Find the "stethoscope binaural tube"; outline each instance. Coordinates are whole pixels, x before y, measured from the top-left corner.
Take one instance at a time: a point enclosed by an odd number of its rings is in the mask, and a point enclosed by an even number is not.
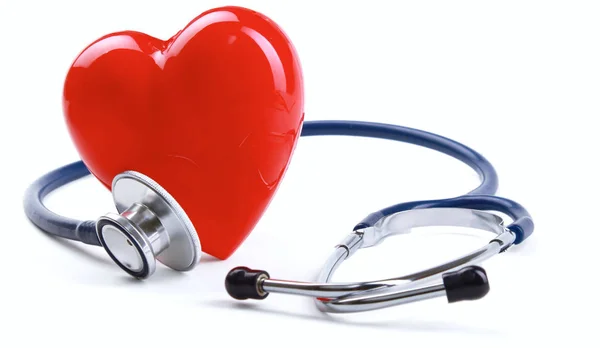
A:
[[[58,188],[90,174],[83,162],[75,162],[46,174],[34,182],[26,191],[24,202],[25,213],[34,224],[47,233],[92,245],[103,246],[114,261],[129,274],[138,278],[145,278],[152,274],[154,259],[169,254],[164,263],[180,270],[188,270],[187,263],[196,261],[200,251],[199,241],[194,240],[195,233],[184,212],[170,196],[149,178],[140,173],[124,173],[113,182],[113,195],[120,214],[106,215],[96,220],[81,221],[59,215],[49,210],[43,203],[44,197]],[[515,243],[521,243],[533,230],[533,224],[526,210],[515,202],[494,196],[498,186],[498,177],[492,165],[482,156],[467,146],[438,135],[415,129],[387,124],[353,121],[305,121],[301,136],[355,136],[385,139],[409,143],[441,152],[458,159],[471,167],[479,174],[482,183],[467,195],[450,199],[403,203],[383,209],[368,216],[356,225],[353,234],[373,228],[387,217],[406,210],[441,208],[459,208],[501,211],[515,220],[507,227],[515,236]],[[124,196],[119,192],[127,192],[131,185],[150,190],[154,202],[172,213],[167,219],[142,210],[133,203],[141,197]],[[137,251],[119,259],[118,250],[112,250],[110,244],[103,241],[104,231],[119,231],[109,235],[122,237],[134,242]],[[123,214],[132,212],[159,226],[156,230],[146,231],[133,221],[123,219]],[[148,235],[159,236],[173,232],[180,236],[176,240],[185,241],[184,245],[173,246],[166,242],[169,238],[147,239]],[[127,186],[122,190],[115,190],[115,185]],[[167,226],[162,226],[161,221],[171,221]],[[124,265],[123,260],[131,261],[132,265]],[[181,255],[185,256],[183,260],[177,260]]]

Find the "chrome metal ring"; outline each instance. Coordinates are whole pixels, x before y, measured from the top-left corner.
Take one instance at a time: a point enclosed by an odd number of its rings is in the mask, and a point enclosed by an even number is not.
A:
[[[116,264],[133,277],[143,279],[154,273],[156,267],[156,263],[153,250],[150,242],[144,233],[136,229],[135,225],[121,215],[109,213],[98,219],[96,225],[99,239],[110,257]]]
[[[187,271],[192,269],[198,264],[201,257],[201,247],[199,238],[193,225],[182,208],[172,196],[156,182],[147,176],[137,172],[127,171],[116,176],[113,181],[112,188],[114,203],[119,214],[106,214],[97,220],[96,228],[99,240],[113,260],[123,269],[132,276],[139,278],[145,278],[153,274],[156,268],[156,259],[165,265],[177,271]]]

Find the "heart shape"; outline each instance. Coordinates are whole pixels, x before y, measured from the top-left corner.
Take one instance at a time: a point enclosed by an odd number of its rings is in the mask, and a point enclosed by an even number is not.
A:
[[[174,197],[186,212],[196,229],[205,252],[219,259],[227,259],[246,238],[263,215],[285,174],[300,134],[304,117],[304,91],[301,67],[295,48],[279,26],[263,14],[242,7],[220,7],[202,13],[168,41],[163,41],[139,32],[128,31],[109,34],[92,43],[75,59],[65,79],[63,101],[64,113],[68,130],[83,161],[94,176],[110,189],[114,176],[126,170],[138,171],[154,179]]]

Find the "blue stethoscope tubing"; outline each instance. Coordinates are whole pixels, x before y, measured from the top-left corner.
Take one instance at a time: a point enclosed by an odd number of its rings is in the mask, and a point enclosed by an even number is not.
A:
[[[304,121],[301,136],[351,136],[392,140],[417,145],[443,153],[461,161],[477,172],[481,182],[479,186],[465,195],[453,198],[407,202],[387,207],[369,215],[357,224],[354,230],[370,227],[384,217],[407,210],[432,208],[462,208],[500,212],[506,214],[514,221],[505,227],[516,235],[515,244],[520,244],[532,234],[534,226],[531,216],[523,206],[514,201],[494,195],[498,188],[498,175],[489,161],[472,149],[462,144],[439,135],[416,129],[388,124],[357,121]],[[52,171],[39,178],[27,188],[24,199],[24,209],[27,216],[38,228],[50,234],[92,245],[102,246],[96,233],[95,221],[90,220],[84,221],[62,216],[51,211],[43,203],[44,198],[51,192],[67,184],[90,174],[89,170],[81,160]]]

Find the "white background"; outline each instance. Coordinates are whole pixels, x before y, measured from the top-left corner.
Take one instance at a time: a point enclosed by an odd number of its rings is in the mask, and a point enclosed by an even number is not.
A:
[[[600,114],[600,9],[594,1],[354,1],[112,1],[0,1],[0,124],[2,196],[1,202],[0,347],[34,346],[195,347],[231,345],[250,346],[327,345],[346,346],[521,346],[550,343],[597,347],[598,283],[598,118]],[[101,248],[52,239],[32,226],[22,212],[22,195],[28,184],[46,171],[78,159],[62,118],[61,95],[65,74],[75,56],[91,41],[110,32],[132,28],[166,40],[204,10],[226,4],[242,5],[264,13],[283,27],[299,51],[305,76],[306,119],[351,119],[394,123],[435,132],[473,146],[494,164],[500,176],[499,194],[521,202],[531,211],[537,227],[529,241],[485,263],[492,289],[483,300],[448,305],[443,298],[372,312],[347,315],[319,314],[309,298],[272,294],[266,301],[241,303],[230,300],[223,287],[224,276],[233,266],[244,265],[268,270],[274,278],[312,280],[329,251],[366,214],[402,201],[450,197],[466,193],[479,183],[472,170],[451,158],[412,146],[382,141],[338,138],[301,138],[284,183],[251,237],[228,261],[218,261],[206,256],[196,269],[183,275],[160,266],[151,280],[134,282],[113,263]],[[455,257],[488,241],[477,234],[463,236],[441,229],[390,239],[378,248],[360,251],[341,268],[335,281],[364,280],[399,275]],[[61,213],[91,220],[113,209],[111,194],[90,177],[51,196],[46,204]]]

